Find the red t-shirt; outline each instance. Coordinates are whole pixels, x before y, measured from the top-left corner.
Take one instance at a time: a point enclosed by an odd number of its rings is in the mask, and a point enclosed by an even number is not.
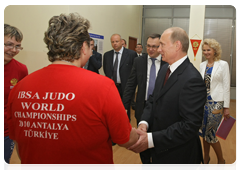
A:
[[[112,148],[111,140],[116,143],[121,144],[126,143],[129,139],[131,128],[127,115],[118,92],[113,81],[108,78],[84,69],[69,65],[52,64],[29,75],[16,86],[9,95],[9,111],[8,118],[10,138],[16,140],[18,144],[21,163],[52,164],[95,164],[99,164],[104,163],[109,164],[113,163]]]
[[[26,65],[23,64],[14,59],[13,58],[10,62],[5,65],[4,66],[4,136],[8,136],[8,127],[6,119],[7,119],[7,109],[8,97],[11,90],[18,82],[26,76],[28,75],[28,71]]]

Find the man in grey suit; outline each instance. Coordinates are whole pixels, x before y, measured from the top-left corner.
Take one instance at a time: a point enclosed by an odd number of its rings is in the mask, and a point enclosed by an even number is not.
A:
[[[122,98],[126,85],[128,79],[131,72],[133,63],[135,58],[137,57],[137,53],[134,51],[126,48],[122,46],[122,40],[120,35],[118,34],[113,34],[111,37],[111,42],[113,49],[105,53],[103,59],[103,69],[106,76],[112,79],[115,83],[121,97]],[[130,121],[130,109],[128,109],[128,115]]]
[[[131,74],[128,80],[123,96],[123,103],[125,107],[125,109],[128,109],[130,105],[132,97],[135,93],[136,88],[138,85],[137,95],[136,100],[135,115],[137,121],[137,125],[140,122],[144,107],[147,99],[152,92],[148,93],[150,85],[149,86],[150,80],[150,70],[153,63],[152,64],[152,59],[157,59],[154,61],[155,65],[155,78],[153,82],[152,82],[154,87],[156,77],[158,72],[163,64],[167,63],[163,61],[162,61],[160,53],[157,50],[160,44],[160,34],[150,34],[152,35],[148,36],[146,48],[147,48],[147,54],[143,54],[142,56],[135,58]],[[147,151],[140,153],[140,155],[141,159],[144,164],[150,163],[150,155],[149,151]]]
[[[199,129],[202,123],[204,107],[206,100],[206,86],[199,72],[190,62],[187,55],[189,44],[189,39],[187,33],[182,29],[178,27],[173,27],[164,31],[160,40],[160,46],[158,50],[162,56],[162,60],[168,63],[162,67],[158,74],[153,94],[149,97],[140,122],[137,131],[140,136],[138,142],[129,148],[135,152],[141,152],[151,147],[152,164],[198,164],[203,162],[201,144],[198,134]],[[148,129],[150,132],[146,133]]]

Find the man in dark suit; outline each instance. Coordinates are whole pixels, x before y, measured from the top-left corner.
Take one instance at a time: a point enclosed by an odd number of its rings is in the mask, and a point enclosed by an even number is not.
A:
[[[90,46],[92,50],[92,56],[90,57],[88,61],[84,67],[85,69],[90,70],[99,74],[99,70],[102,66],[102,54],[99,53],[93,50],[94,46],[94,41],[91,37]]]
[[[135,50],[138,56],[139,57],[143,55],[148,55],[146,53],[142,53],[143,47],[141,43],[138,43],[136,46]],[[132,109],[135,110],[136,103],[135,100],[135,95],[134,93],[131,103]]]
[[[163,61],[162,61],[160,53],[157,50],[160,44],[160,34],[153,34],[149,36],[148,36],[146,48],[147,48],[147,53],[149,54],[142,54],[144,55],[136,58],[135,58],[131,74],[129,78],[124,92],[123,99],[123,103],[126,109],[130,107],[129,106],[131,102],[132,97],[135,93],[136,88],[138,85],[137,94],[135,108],[135,116],[137,121],[137,125],[140,122],[144,107],[145,107],[146,100],[148,99],[148,91],[151,86],[151,85],[148,84],[152,82],[154,87],[156,77],[158,72],[163,64],[167,63]],[[141,159],[144,164],[150,163],[150,153],[148,149],[147,151],[141,152],[140,155]],[[153,82],[149,81],[150,75],[150,71],[152,64],[152,60],[150,59],[156,59],[155,62],[155,78]],[[152,92],[149,93],[150,95]]]
[[[136,52],[132,50],[126,48],[122,46],[122,40],[120,35],[118,34],[113,34],[111,37],[111,43],[113,48],[114,49],[109,51],[104,54],[103,63],[103,69],[106,76],[114,80],[115,83],[121,97],[122,98],[123,93],[125,89],[126,84],[132,69],[132,67],[134,60],[137,56]],[[127,110],[129,110],[128,115],[130,121],[130,109]],[[115,59],[117,58],[118,60]]]
[[[136,152],[140,152],[149,148],[151,148],[152,163],[171,164],[194,164],[201,163],[203,159],[200,138],[199,140],[198,132],[202,122],[203,116],[204,105],[206,101],[206,88],[203,80],[199,72],[190,62],[187,56],[187,53],[189,45],[189,40],[188,36],[184,30],[178,27],[173,27],[164,31],[160,40],[160,46],[158,50],[162,56],[162,60],[167,62],[169,65],[164,65],[159,72],[156,82],[154,91],[152,96],[149,97],[142,115],[142,121],[141,121],[137,131],[140,135],[139,141],[128,149],[130,149]],[[148,128],[152,132],[146,133]]]
[[[135,50],[137,53],[138,57],[139,57],[143,55],[147,53],[142,53],[143,47],[141,43],[138,43],[136,46]]]

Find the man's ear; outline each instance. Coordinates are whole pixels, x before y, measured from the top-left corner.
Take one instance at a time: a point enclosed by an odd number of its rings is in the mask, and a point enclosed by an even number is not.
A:
[[[175,43],[176,51],[182,50],[182,45],[180,41],[176,41]]]

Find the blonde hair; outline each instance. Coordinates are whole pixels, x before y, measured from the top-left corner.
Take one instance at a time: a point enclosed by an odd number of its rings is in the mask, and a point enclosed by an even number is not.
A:
[[[21,42],[23,38],[23,35],[21,31],[17,28],[13,26],[11,26],[8,24],[4,24],[4,36],[7,36],[11,38],[15,37],[15,39],[17,42]]]
[[[75,13],[71,13],[68,15],[62,14],[59,16],[53,16],[49,21],[48,28],[46,32],[45,33],[44,42],[46,43],[48,50],[49,48],[48,57],[49,61],[62,60],[71,61],[71,62],[80,58],[80,51],[82,47],[84,42],[87,42],[88,46],[90,46],[90,37],[88,31],[90,24],[88,20],[83,18],[79,14]]]
[[[203,43],[202,44],[202,49],[204,45],[207,45],[215,51],[214,57],[214,61],[217,61],[221,59],[222,49],[221,50],[221,45],[214,39],[204,39]]]

